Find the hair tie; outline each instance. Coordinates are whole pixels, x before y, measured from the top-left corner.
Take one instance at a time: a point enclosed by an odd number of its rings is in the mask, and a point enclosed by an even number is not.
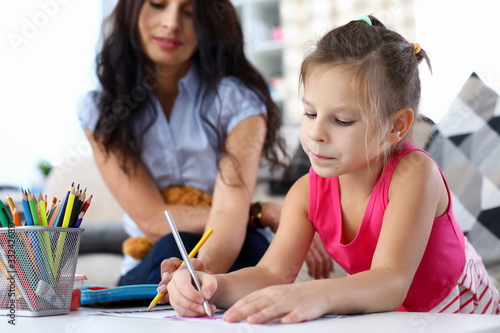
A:
[[[367,16],[363,16],[361,17],[357,20],[362,21],[363,21],[367,23],[368,25],[372,26],[372,24],[371,19]]]
[[[416,43],[410,43],[413,45],[414,49],[414,54],[418,54],[421,50],[421,48],[420,44]]]

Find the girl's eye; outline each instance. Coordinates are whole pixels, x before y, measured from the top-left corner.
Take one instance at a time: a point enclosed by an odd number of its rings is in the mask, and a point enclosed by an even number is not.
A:
[[[353,124],[355,122],[353,121],[343,121],[339,119],[336,119],[336,122],[341,126],[348,126]]]
[[[316,116],[316,114],[314,113],[309,112],[305,111],[304,113],[304,117],[305,116],[309,118],[315,118]]]

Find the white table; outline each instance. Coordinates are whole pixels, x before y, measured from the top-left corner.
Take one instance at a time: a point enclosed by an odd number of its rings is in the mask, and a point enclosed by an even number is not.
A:
[[[300,332],[353,332],[414,333],[451,332],[456,333],[467,332],[496,333],[500,332],[500,315],[468,315],[417,313],[402,313],[392,312],[349,317],[345,318],[324,318],[304,323],[288,325],[279,324],[251,325],[247,323],[231,324],[223,322],[163,320],[108,316],[97,313],[98,309],[81,308],[80,310],[66,315],[41,317],[16,317],[15,326],[8,324],[8,317],[0,316],[0,332],[35,332],[68,333],[104,332],[109,333],[138,332],[176,332],[189,333],[212,332],[223,333],[227,332],[248,333],[271,332],[285,332],[289,333]]]

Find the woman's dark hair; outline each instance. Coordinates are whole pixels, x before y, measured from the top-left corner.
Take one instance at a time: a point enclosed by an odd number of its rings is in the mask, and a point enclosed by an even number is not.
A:
[[[128,166],[136,165],[139,160],[142,147],[142,134],[134,131],[135,120],[143,119],[149,102],[148,90],[152,90],[153,70],[141,48],[138,26],[138,17],[144,1],[120,0],[105,24],[111,24],[110,30],[104,40],[101,51],[96,58],[96,70],[102,89],[98,103],[100,114],[94,133],[94,138],[105,149],[106,153],[117,152],[121,159],[121,168],[129,174]],[[265,105],[267,112],[267,132],[263,148],[262,155],[273,167],[282,166],[280,152],[286,156],[284,141],[279,135],[279,130],[282,124],[280,110],[272,100],[267,84],[263,78],[247,59],[244,53],[242,30],[234,8],[229,0],[193,0],[193,20],[198,46],[192,60],[198,69],[200,80],[209,89],[205,95],[216,94],[218,85],[224,77],[232,76],[237,78],[257,95]],[[219,140],[219,153],[226,153],[224,143]],[[153,119],[148,126],[151,126],[155,118],[153,116],[147,119]]]
[[[323,71],[334,66],[345,66],[351,70],[354,76],[352,87],[362,103],[361,111],[371,125],[368,129],[369,133],[382,133],[381,129],[385,128],[388,120],[394,113],[403,108],[408,107],[413,110],[415,119],[419,116],[418,112],[421,90],[418,65],[425,59],[430,70],[430,62],[426,52],[421,48],[417,53],[414,46],[399,34],[387,28],[375,17],[369,16],[371,25],[362,20],[352,21],[329,32],[319,40],[314,50],[305,57],[301,67],[299,84],[303,86],[311,73],[318,69]],[[406,138],[411,140],[411,129]]]

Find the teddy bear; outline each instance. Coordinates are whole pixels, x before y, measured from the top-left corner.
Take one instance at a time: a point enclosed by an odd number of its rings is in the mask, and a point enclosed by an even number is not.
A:
[[[164,200],[168,204],[180,204],[205,207],[210,207],[212,203],[212,199],[210,195],[196,188],[185,185],[180,185],[166,188],[160,192]],[[130,237],[123,242],[122,247],[123,253],[139,260],[143,259],[149,252],[153,246],[153,245],[146,236],[139,236],[137,237]]]

